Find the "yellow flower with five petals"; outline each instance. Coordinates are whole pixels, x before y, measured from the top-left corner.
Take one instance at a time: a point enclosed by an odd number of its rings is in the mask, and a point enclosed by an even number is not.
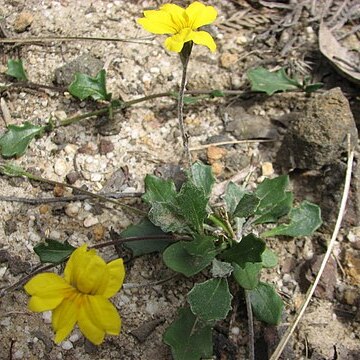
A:
[[[104,340],[105,334],[119,335],[121,326],[121,319],[115,307],[108,299],[116,294],[122,286],[125,275],[125,271],[122,258],[107,263],[93,250],[87,251],[87,246],[83,245],[72,253],[66,265],[63,277],[53,273],[42,273],[35,276],[23,287],[31,297],[28,306],[31,311],[38,312],[52,310],[52,325],[56,333],[55,342],[60,344],[70,333],[77,323],[84,336],[94,344],[99,345]]]
[[[160,7],[160,10],[150,10],[144,11],[144,17],[137,20],[140,25],[149,32],[156,34],[171,34],[172,36],[167,38],[164,43],[166,48],[171,51],[180,52],[186,42],[192,41],[196,44],[207,46],[212,51],[216,51],[216,45],[211,35],[205,31],[196,31],[199,27],[210,24],[217,18],[217,12],[215,8],[211,6],[206,6],[199,2],[194,2],[185,9],[175,4],[166,4]]]

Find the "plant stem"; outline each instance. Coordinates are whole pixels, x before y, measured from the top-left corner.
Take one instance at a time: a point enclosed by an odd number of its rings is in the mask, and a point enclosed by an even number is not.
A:
[[[191,158],[191,154],[189,148],[189,136],[185,130],[183,111],[184,103],[184,96],[186,85],[187,73],[187,69],[193,44],[191,40],[190,42],[185,43],[183,48],[180,54],[182,65],[182,76],[178,98],[178,117],[179,125],[182,137],[185,154],[187,158],[188,168],[190,169],[190,173],[192,176],[191,166],[192,162]]]

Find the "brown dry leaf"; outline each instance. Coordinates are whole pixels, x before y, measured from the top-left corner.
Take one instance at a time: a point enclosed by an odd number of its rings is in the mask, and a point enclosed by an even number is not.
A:
[[[321,53],[327,58],[336,69],[342,75],[351,81],[357,84],[360,84],[360,70],[356,70],[360,68],[360,58],[359,54],[353,53],[346,48],[341,45],[334,36],[329,29],[324,23],[321,22],[319,32],[319,45]]]

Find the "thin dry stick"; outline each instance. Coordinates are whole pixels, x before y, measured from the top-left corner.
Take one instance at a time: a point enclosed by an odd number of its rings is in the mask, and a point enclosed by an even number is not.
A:
[[[254,331],[253,316],[249,291],[245,289],[245,296],[246,304],[248,319],[248,327],[249,339],[248,343],[249,351],[249,360],[254,360],[255,358],[254,337]]]
[[[240,140],[226,141],[214,143],[207,144],[201,145],[194,147],[189,148],[190,151],[196,151],[200,150],[205,149],[212,146],[220,146],[238,144],[258,143],[273,142],[277,140],[270,140],[272,139],[266,140],[267,139],[261,140],[262,139],[257,140],[255,139],[251,139],[249,140]]]
[[[68,37],[38,37],[16,38],[1,38],[0,43],[23,43],[21,44],[30,43],[46,42],[63,41],[99,41],[126,42],[143,44],[150,45],[154,45],[154,43],[139,39],[133,38],[128,39],[118,38],[94,37],[82,37],[72,36]]]
[[[338,234],[344,214],[345,209],[350,187],[350,183],[351,177],[353,160],[354,156],[354,151],[349,151],[344,189],[340,207],[336,223],[328,248],[326,253],[324,257],[320,268],[315,280],[308,290],[306,297],[296,317],[293,322],[289,327],[274,352],[270,359],[271,360],[277,360],[281,355],[285,347],[298,324],[304,313],[312,297],[324,270],[325,267],[330,256]]]

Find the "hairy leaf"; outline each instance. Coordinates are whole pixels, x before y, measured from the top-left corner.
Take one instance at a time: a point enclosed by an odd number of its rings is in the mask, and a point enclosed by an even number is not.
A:
[[[126,248],[130,249],[135,257],[154,252],[161,252],[174,240],[168,239],[159,239],[154,238],[150,239],[141,240],[125,242],[124,245]],[[135,225],[130,225],[128,228],[121,232],[120,236],[124,238],[127,237],[139,237],[159,235],[166,235],[160,228],[156,226],[146,218],[139,223]]]
[[[6,74],[15,78],[20,81],[26,81],[28,80],[27,75],[23,66],[23,63],[21,59],[17,60],[15,60],[9,59],[7,63],[7,69]]]
[[[202,233],[203,229],[203,223],[208,214],[206,209],[208,201],[208,197],[205,196],[203,191],[190,182],[186,182],[182,187],[176,199],[181,214],[192,229],[197,233]]]
[[[34,252],[39,256],[41,263],[52,263],[57,264],[62,262],[66,260],[76,248],[71,245],[66,241],[62,243],[58,241],[50,239],[46,239],[46,243],[41,243],[35,246],[34,247]]]
[[[37,136],[41,136],[45,130],[45,126],[39,126],[33,125],[28,122],[26,122],[20,126],[16,125],[8,125],[7,130],[0,138],[1,155],[4,157],[11,157],[16,156],[18,157],[24,154],[30,142]]]
[[[230,215],[233,215],[238,204],[241,199],[244,195],[245,194],[245,190],[241,188],[233,182],[229,182],[224,196],[224,200],[228,211]]]
[[[214,241],[217,239],[211,236],[207,236],[198,234],[194,234],[194,240],[186,242],[183,243],[184,248],[190,255],[201,256],[214,252],[215,248]]]
[[[200,256],[192,255],[186,250],[185,245],[188,243],[184,241],[180,241],[176,243],[169,246],[163,253],[163,261],[168,267],[174,271],[181,273],[186,276],[189,277],[194,275],[201,271],[209,265],[215,257],[215,251],[209,249],[208,253],[205,253]]]
[[[191,311],[202,320],[207,321],[215,321],[225,319],[228,313],[231,309],[231,304],[232,296],[230,292],[226,278],[218,278],[214,279],[210,279],[200,284],[196,284],[188,294],[188,302],[190,305]]]
[[[280,70],[272,72],[262,67],[257,68],[248,70],[247,75],[251,83],[251,87],[252,91],[264,92],[271,95],[278,91],[287,91],[296,90],[302,88],[302,84],[301,84],[296,80],[292,79],[287,76],[284,68],[281,68]]]
[[[214,183],[215,183],[215,179],[213,174],[212,171],[211,166],[205,165],[197,160],[192,166],[192,174],[193,178],[192,179],[195,185],[199,188],[203,189],[205,197],[210,197],[212,188]]]
[[[318,227],[322,224],[321,213],[320,207],[314,204],[307,201],[303,201],[300,206],[291,210],[289,214],[290,222],[287,224],[282,224],[270,230],[263,233],[262,236],[264,237],[268,236],[283,235],[295,237],[301,236],[305,236],[313,234]]]
[[[257,219],[255,220],[255,224],[265,223],[270,222],[275,222],[282,216],[286,215],[290,211],[292,204],[293,200],[293,196],[291,192],[285,191],[289,184],[289,177],[285,175],[272,179],[265,179],[257,188],[255,192],[256,196],[260,198],[260,202],[256,210]]]
[[[260,282],[253,290],[247,290],[250,296],[250,300],[253,311],[256,317],[260,320],[272,325],[276,325],[280,322],[283,309],[283,303],[280,297],[271,285],[267,283]]]
[[[257,286],[259,282],[260,274],[262,268],[262,264],[260,263],[255,263],[247,262],[243,265],[245,266],[240,266],[235,263],[233,263],[234,268],[233,275],[236,280],[241,287],[248,290],[253,289]]]
[[[193,314],[189,308],[183,308],[178,310],[178,318],[168,327],[163,336],[164,342],[171,347],[172,353],[174,360],[196,360],[208,358],[211,358],[212,354],[212,327],[211,325],[198,320],[198,318]]]
[[[246,193],[240,200],[236,207],[235,211],[234,212],[234,216],[242,218],[246,218],[249,217],[254,214],[260,202],[260,199],[254,194],[250,194]]]
[[[214,278],[219,277],[228,277],[232,273],[234,268],[233,267],[230,263],[226,262],[223,262],[216,259],[214,259],[212,263],[212,266],[211,273]]]
[[[277,256],[273,251],[268,248],[266,248],[264,252],[263,252],[261,256],[262,260],[262,266],[266,268],[270,268],[274,267],[278,264],[278,260]]]
[[[246,262],[253,262],[253,263],[262,261],[261,256],[265,249],[265,242],[261,239],[252,234],[250,234],[242,238],[240,242],[224,251],[221,255],[223,259],[230,263],[234,262],[240,266],[244,267]]]
[[[111,94],[107,93],[106,86],[106,72],[103,68],[94,78],[85,74],[80,73],[76,73],[74,81],[70,84],[68,89],[71,95],[80,99],[80,100],[84,100],[88,98],[95,100],[105,100],[109,101],[111,98]]]

